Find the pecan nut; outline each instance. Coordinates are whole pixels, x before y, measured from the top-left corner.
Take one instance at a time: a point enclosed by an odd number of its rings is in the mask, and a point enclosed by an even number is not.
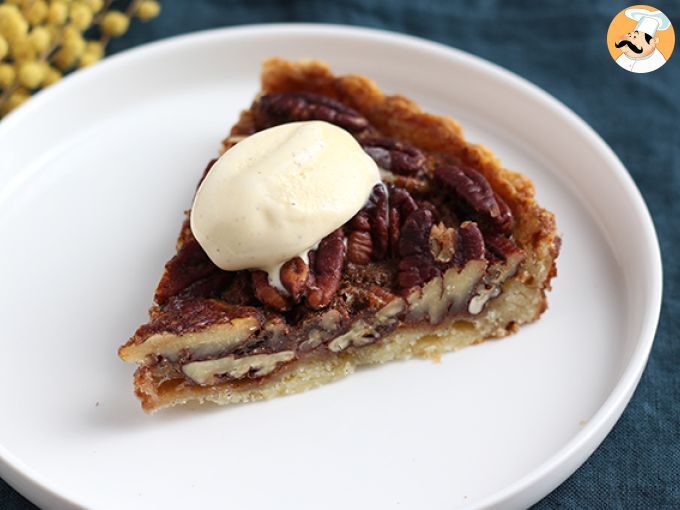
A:
[[[393,255],[397,255],[399,251],[399,241],[401,229],[404,222],[409,215],[419,208],[409,192],[402,188],[394,186],[389,186],[389,198],[388,233],[390,250]]]
[[[377,285],[371,285],[367,290],[369,307],[372,309],[377,309],[381,308],[389,303],[394,300],[397,296],[388,290],[384,288]]]
[[[463,267],[469,260],[478,260],[484,258],[488,249],[488,245],[485,250],[485,239],[482,233],[476,224],[467,220],[461,224],[458,228],[451,227],[447,227],[442,223],[433,226],[430,233],[430,251],[437,262],[444,264],[448,267],[452,261],[457,267]]]
[[[365,152],[371,156],[379,167],[394,173],[399,174],[413,175],[417,173],[421,170],[426,160],[425,156],[419,149],[412,145],[387,138],[366,137],[361,139],[360,142]]]
[[[503,231],[508,231],[512,229],[512,213],[507,205],[494,191],[484,176],[472,168],[450,164],[438,166],[435,170],[435,175],[443,184],[449,188],[464,205],[488,220]]]
[[[432,215],[429,210],[419,209],[409,215],[402,227],[399,242],[399,253],[400,257],[398,279],[399,286],[404,289],[421,286],[428,281],[441,273],[430,250],[430,233],[432,226]]]
[[[389,217],[388,198],[387,191],[384,184],[380,183],[375,185],[366,205],[351,221],[349,225],[348,248],[348,259],[352,262],[359,264],[366,264],[372,259],[381,260],[386,256],[389,245],[388,221]]]
[[[291,299],[283,294],[269,283],[268,275],[265,271],[257,270],[253,270],[251,274],[253,288],[255,295],[260,302],[278,311],[285,311],[290,309],[292,305]]]
[[[371,234],[373,245],[373,258],[377,260],[382,260],[387,254],[389,246],[389,204],[388,191],[384,184],[380,183],[375,185],[369,198],[369,217],[371,228]]]
[[[453,259],[455,265],[459,267],[465,266],[469,260],[473,260],[484,259],[485,247],[483,235],[476,223],[468,221],[464,221],[457,230],[456,249]]]
[[[350,232],[348,236],[347,247],[347,256],[349,261],[358,264],[364,265],[370,262],[373,249],[373,243],[371,237],[371,229],[367,211],[362,210],[350,221]]]
[[[484,240],[486,249],[486,256],[491,262],[500,261],[506,261],[513,255],[521,251],[519,247],[509,238],[501,234],[493,234],[485,236]]]
[[[252,107],[252,111],[256,128],[259,130],[285,123],[295,121],[321,120],[334,124],[351,132],[359,132],[368,127],[369,123],[359,112],[329,97],[311,93],[272,93],[260,97]]]
[[[451,261],[455,252],[455,245],[457,233],[455,229],[451,227],[447,227],[441,222],[432,226],[430,234],[430,251],[437,262],[447,263]]]
[[[305,262],[299,257],[295,257],[285,263],[284,263],[280,270],[279,274],[282,285],[288,292],[291,298],[297,303],[305,290],[309,273],[309,268]]]
[[[341,227],[327,236],[321,241],[317,250],[310,253],[310,265],[313,269],[309,274],[306,292],[306,300],[309,307],[315,309],[319,309],[328,305],[338,290],[343,269],[345,253],[344,236]]]

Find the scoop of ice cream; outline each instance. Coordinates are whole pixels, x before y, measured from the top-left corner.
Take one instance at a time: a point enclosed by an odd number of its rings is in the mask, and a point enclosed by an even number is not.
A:
[[[194,235],[212,261],[223,270],[260,269],[270,272],[292,257],[303,255],[327,235],[348,221],[364,206],[374,185],[380,181],[379,171],[375,163],[347,131],[321,120],[290,123],[270,128],[248,137],[230,149],[214,164],[197,191],[189,220]]]

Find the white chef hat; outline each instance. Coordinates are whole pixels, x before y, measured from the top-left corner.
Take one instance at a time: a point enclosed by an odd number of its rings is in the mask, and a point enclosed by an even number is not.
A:
[[[660,10],[652,11],[642,8],[633,8],[625,10],[625,16],[638,22],[636,27],[634,30],[645,33],[653,37],[656,34],[657,30],[667,30],[670,26],[670,20]]]

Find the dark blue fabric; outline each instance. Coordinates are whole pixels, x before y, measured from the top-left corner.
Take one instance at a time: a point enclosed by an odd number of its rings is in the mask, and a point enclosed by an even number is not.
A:
[[[587,121],[619,155],[644,195],[657,227],[664,259],[664,298],[660,324],[649,364],[630,405],[600,448],[570,479],[534,507],[541,510],[554,508],[575,509],[679,509],[680,503],[680,357],[678,330],[680,311],[680,262],[676,253],[680,251],[680,77],[680,50],[662,69],[645,76],[625,72],[613,63],[605,47],[605,35],[613,15],[631,4],[618,0],[539,1],[351,0],[324,1],[320,0],[163,0],[163,15],[149,23],[134,23],[127,35],[109,46],[112,53],[165,37],[202,29],[252,23],[296,21],[354,24],[403,32],[438,41],[491,60],[523,76],[554,95]],[[0,509],[24,509],[33,507],[0,480]],[[680,30],[680,1],[658,1],[655,6],[663,10]],[[621,107],[634,102],[640,105],[634,109]],[[572,61],[579,61],[579,69],[574,69]]]

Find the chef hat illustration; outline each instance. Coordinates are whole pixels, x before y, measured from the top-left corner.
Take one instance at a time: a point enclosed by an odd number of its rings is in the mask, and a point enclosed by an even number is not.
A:
[[[667,30],[670,26],[670,20],[660,11],[652,11],[642,8],[633,8],[625,10],[625,16],[638,22],[635,31],[646,33],[652,37],[656,34],[657,30]]]

